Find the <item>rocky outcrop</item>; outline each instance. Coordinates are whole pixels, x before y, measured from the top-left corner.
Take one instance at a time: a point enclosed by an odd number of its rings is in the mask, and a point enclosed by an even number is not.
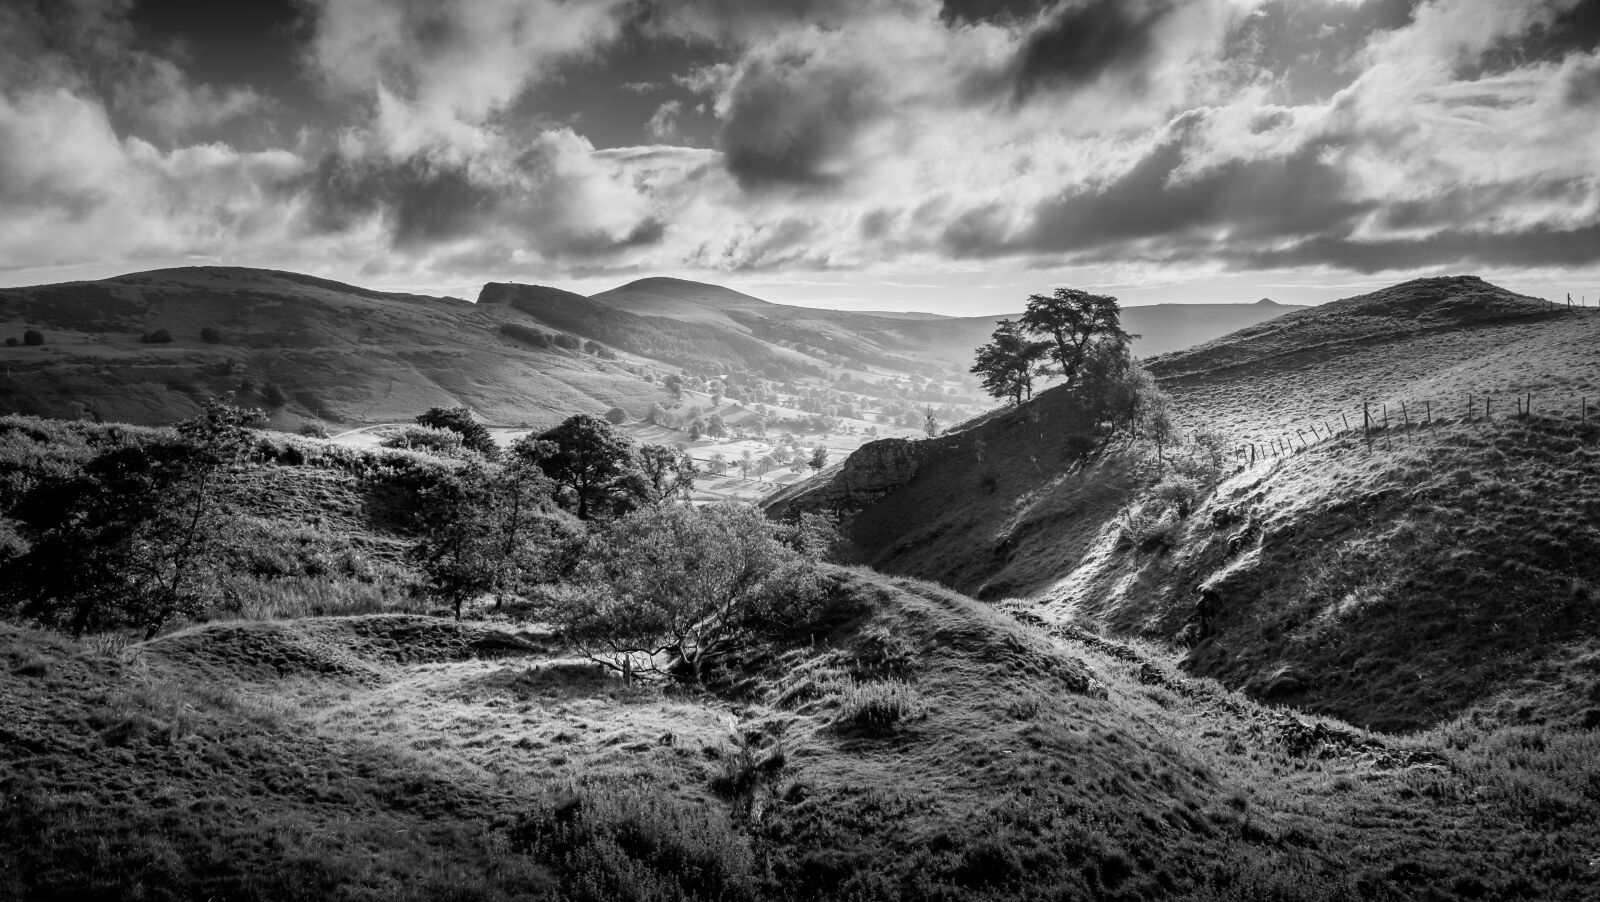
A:
[[[928,443],[895,438],[875,441],[861,447],[843,462],[813,479],[787,487],[769,500],[765,506],[769,516],[779,519],[805,512],[821,511],[852,512],[864,508],[912,480],[927,453]]]

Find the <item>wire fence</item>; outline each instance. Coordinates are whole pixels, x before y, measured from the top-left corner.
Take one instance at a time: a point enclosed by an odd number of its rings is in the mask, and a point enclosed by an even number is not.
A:
[[[1457,399],[1402,400],[1382,402],[1363,401],[1358,409],[1339,411],[1272,436],[1231,448],[1228,456],[1247,467],[1285,457],[1335,439],[1355,437],[1370,449],[1397,433],[1448,425],[1540,420],[1569,422],[1585,429],[1592,421],[1600,425],[1600,395],[1559,396],[1554,399],[1531,392],[1520,392],[1512,396],[1468,393]]]

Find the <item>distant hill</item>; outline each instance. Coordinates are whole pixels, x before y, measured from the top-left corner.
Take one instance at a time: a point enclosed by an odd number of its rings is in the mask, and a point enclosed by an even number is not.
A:
[[[375,291],[292,273],[221,267],[160,270],[97,281],[0,290],[0,333],[19,338],[28,327],[45,333],[44,346],[0,347],[0,409],[19,413],[151,424],[169,422],[192,414],[203,398],[233,390],[241,402],[271,408],[275,424],[286,429],[308,420],[353,424],[406,420],[428,406],[465,404],[493,423],[549,425],[579,410],[598,414],[615,405],[639,414],[665,392],[631,374],[623,364],[564,348],[534,346],[502,334],[501,326],[533,323],[513,308]],[[142,341],[160,330],[172,338],[167,342]]]
[[[982,401],[967,374],[974,348],[988,340],[997,318],[833,311],[774,304],[727,288],[675,279],[646,278],[588,298],[549,286],[488,283],[476,302],[382,292],[295,273],[228,267],[190,267],[139,273],[98,281],[0,289],[0,332],[19,340],[16,347],[0,347],[0,412],[158,424],[189,416],[207,396],[234,391],[239,401],[270,409],[275,427],[291,429],[311,420],[348,427],[407,419],[431,405],[466,405],[494,424],[547,426],[575,412],[600,413],[619,406],[637,418],[668,395],[646,372],[684,370],[708,377],[740,370],[789,383],[847,372],[878,379],[915,375],[965,386],[956,401],[975,406]],[[1210,339],[1239,324],[1260,322],[1291,309],[1250,305],[1128,307],[1124,317],[1145,355]],[[46,335],[41,348],[20,342],[29,328]],[[623,353],[621,358],[585,351],[589,341]],[[549,340],[560,333],[576,339],[564,347]]]
[[[679,279],[653,278],[640,280],[590,297],[594,302],[642,316],[661,317],[770,340],[802,342],[832,351],[892,362],[897,358],[926,359],[954,372],[964,373],[971,364],[974,349],[989,340],[998,320],[1020,316],[1020,312],[981,317],[949,317],[917,313],[868,313],[829,310],[773,304],[727,288]],[[1263,304],[1163,304],[1123,307],[1123,322],[1128,331],[1140,336],[1133,346],[1137,356],[1150,356],[1189,347],[1303,308],[1267,302]]]
[[[1600,642],[1600,528],[1593,505],[1600,487],[1600,427],[1580,421],[1579,400],[1600,401],[1600,314],[1556,308],[1470,277],[1419,280],[1292,314],[1148,363],[1188,428],[1218,430],[1229,449],[1286,437],[1296,453],[1240,469],[1174,527],[1169,551],[1148,553],[1119,544],[1124,514],[1165,470],[1138,448],[1101,444],[1056,389],[1021,407],[980,418],[932,441],[872,443],[817,480],[791,487],[770,501],[773,514],[820,507],[845,510],[862,562],[992,599],[1018,596],[1046,617],[1188,647],[1185,667],[1265,698],[1384,729],[1416,729],[1513,690],[1548,707],[1546,716],[1578,723],[1600,716],[1583,713],[1600,689],[1560,690],[1571,672],[1545,663],[1585,659]],[[1393,425],[1368,447],[1359,431],[1363,401]],[[1312,444],[1311,426],[1341,428],[1352,417],[1358,433]],[[1535,416],[1516,415],[1531,392]]]

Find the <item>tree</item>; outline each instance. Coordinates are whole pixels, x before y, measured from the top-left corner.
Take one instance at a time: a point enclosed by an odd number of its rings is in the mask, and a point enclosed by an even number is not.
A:
[[[1040,372],[1040,363],[1049,349],[1049,343],[1029,338],[1021,325],[1013,320],[1001,320],[992,335],[992,341],[976,349],[976,361],[969,371],[981,377],[984,390],[995,398],[1009,398],[1014,405],[1033,395],[1033,377]]]
[[[213,327],[203,327],[200,333],[201,340],[207,343],[215,344],[223,342],[222,333],[217,329]]]
[[[145,343],[169,343],[173,341],[170,331],[164,328],[160,328],[151,332],[143,334],[140,340]]]
[[[728,471],[730,465],[725,456],[719,452],[711,455],[707,462],[706,469],[711,475],[720,477]]]
[[[41,331],[33,329],[26,329],[23,335],[23,344],[30,346],[38,346],[45,344],[45,336]]]
[[[636,677],[674,675],[687,682],[699,682],[706,664],[751,638],[760,621],[775,607],[794,606],[813,594],[815,568],[775,537],[779,528],[751,506],[722,503],[698,508],[685,505],[643,509],[614,521],[607,529],[591,537],[576,577],[567,587],[552,594],[547,615],[567,642],[583,655],[614,670],[630,685]]]
[[[721,416],[713,413],[706,421],[705,430],[705,434],[712,438],[720,439],[727,437],[727,430],[725,422]]]
[[[609,423],[619,426],[625,424],[627,420],[627,413],[618,407],[614,407],[606,412],[605,418]]]
[[[931,407],[925,410],[925,420],[923,426],[923,430],[926,436],[931,439],[938,434],[939,426]]]
[[[738,466],[741,472],[742,478],[748,479],[751,471],[754,465],[754,459],[752,451],[747,448],[742,451]]]
[[[533,583],[552,580],[560,547],[582,533],[578,527],[551,510],[551,481],[533,463],[515,457],[506,467],[495,467],[478,460],[445,474],[421,492],[425,533],[409,554],[423,574],[428,592],[449,602],[458,621],[465,603],[484,594],[494,594],[498,600]]]
[[[681,496],[686,500],[692,496],[692,489],[699,471],[687,454],[680,455],[676,450],[663,445],[653,444],[642,446],[636,453],[637,467],[643,477],[643,484],[646,489],[646,502],[661,505],[675,496]]]
[[[262,418],[261,412],[234,407],[225,400],[211,400],[199,415],[176,425],[172,438],[108,448],[89,460],[78,473],[40,485],[20,505],[19,514],[31,533],[31,549],[13,562],[4,584],[9,600],[19,603],[23,615],[68,629],[76,636],[90,630],[122,625],[139,626],[150,639],[175,616],[200,614],[211,601],[203,577],[215,569],[236,488],[233,472],[246,460],[251,444],[250,426]]]
[[[1081,367],[1095,345],[1105,341],[1126,348],[1132,337],[1120,328],[1120,310],[1116,297],[1089,294],[1079,289],[1059,288],[1051,296],[1031,295],[1019,324],[1031,333],[1046,337],[1051,341],[1050,354],[1067,385],[1076,384]]]
[[[463,447],[482,454],[491,459],[498,458],[499,448],[486,426],[475,420],[467,407],[461,406],[448,408],[435,406],[414,418],[418,425],[439,429],[447,429],[460,435]]]
[[[821,445],[817,445],[811,452],[806,464],[811,468],[814,473],[819,473],[827,464],[829,456],[829,452],[827,448]]]
[[[520,440],[514,449],[515,453],[540,467],[556,484],[556,500],[577,515],[580,520],[588,520],[626,487],[618,483],[632,468],[634,461],[631,441],[605,420],[588,414],[577,414],[535,439],[530,436]]]
[[[1143,435],[1156,444],[1159,459],[1164,459],[1164,446],[1173,443],[1176,438],[1176,425],[1172,417],[1168,400],[1165,394],[1158,392],[1153,392],[1142,402],[1139,421]]]

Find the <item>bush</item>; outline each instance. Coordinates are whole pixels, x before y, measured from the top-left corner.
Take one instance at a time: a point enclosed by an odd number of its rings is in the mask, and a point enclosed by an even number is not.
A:
[[[23,340],[24,344],[30,346],[38,346],[45,344],[45,338],[42,332],[33,329],[29,329],[24,331]]]
[[[618,407],[614,407],[607,411],[604,418],[610,423],[614,425],[622,425],[627,422],[628,416],[626,412]]]
[[[464,406],[450,407],[433,407],[416,417],[415,421],[419,426],[450,430],[460,436],[462,448],[483,454],[492,459],[498,457],[499,449],[488,429],[474,418],[470,410]]]
[[[14,337],[9,337],[5,339],[5,345],[8,347],[17,347],[21,344],[18,339]]]
[[[918,692],[910,684],[895,682],[857,683],[843,698],[836,722],[838,727],[876,733],[890,732],[903,722],[926,717],[926,709]]]
[[[559,333],[554,336],[552,340],[555,345],[559,347],[571,350],[578,350],[581,346],[581,342],[577,337],[564,333]]]
[[[1203,494],[1201,487],[1193,478],[1175,474],[1166,477],[1151,490],[1148,500],[1161,508],[1173,511],[1179,519],[1187,518]]]
[[[538,329],[514,323],[507,323],[500,326],[499,330],[502,335],[524,344],[540,348],[548,348],[553,344],[550,335]]]
[[[390,436],[380,443],[383,448],[414,450],[445,457],[460,457],[464,447],[461,435],[451,430],[417,425],[409,425],[402,428],[400,432]]]
[[[1118,546],[1131,547],[1140,551],[1154,551],[1170,549],[1173,545],[1180,525],[1176,510],[1162,503],[1154,502],[1136,504],[1125,510],[1119,527]]]
[[[140,340],[145,343],[169,343],[173,341],[173,337],[167,329],[163,328],[142,335]]]
[[[207,343],[217,344],[223,342],[223,337],[221,333],[218,329],[211,327],[206,327],[201,330],[200,334],[201,340]]]

